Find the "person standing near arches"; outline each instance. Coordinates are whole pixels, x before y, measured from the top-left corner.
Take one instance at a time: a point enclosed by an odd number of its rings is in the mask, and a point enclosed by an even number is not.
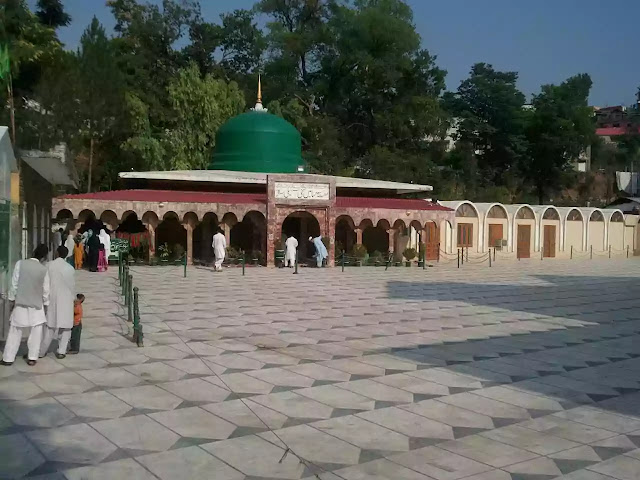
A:
[[[309,237],[309,241],[313,243],[315,250],[315,256],[318,268],[322,267],[324,261],[328,256],[328,252],[322,240],[321,236],[314,237]]]
[[[222,264],[224,260],[226,252],[227,245],[225,236],[222,230],[218,226],[217,233],[213,237],[212,246],[214,250],[215,259],[214,268],[215,271],[222,271]]]
[[[289,235],[285,243],[286,252],[285,259],[285,266],[292,267],[294,266],[296,259],[298,243],[297,239],[293,235]]]
[[[8,366],[13,364],[21,342],[23,331],[28,330],[29,334],[27,342],[28,347],[27,364],[31,366],[35,365],[39,356],[43,329],[43,325],[47,322],[46,313],[49,303],[49,276],[47,268],[42,264],[48,256],[48,247],[42,243],[35,249],[31,258],[18,261],[15,266],[8,296],[11,306],[10,326],[0,365]]]

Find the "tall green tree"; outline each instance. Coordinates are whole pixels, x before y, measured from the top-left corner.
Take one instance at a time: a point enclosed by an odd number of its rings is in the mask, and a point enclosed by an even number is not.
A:
[[[445,95],[444,100],[445,107],[458,123],[457,140],[470,145],[477,159],[477,167],[485,186],[504,185],[505,178],[516,170],[526,151],[525,125],[526,113],[523,109],[525,97],[516,86],[518,76],[517,72],[505,72],[497,71],[489,64],[479,63],[472,66],[469,78],[462,81],[456,92]]]
[[[37,16],[43,24],[55,29],[61,27],[69,25],[71,22],[71,17],[65,10],[61,0],[38,0],[37,4],[38,8],[36,12]]]
[[[92,192],[94,160],[96,151],[100,149],[101,143],[112,131],[122,114],[124,95],[124,83],[121,75],[117,67],[117,54],[111,41],[107,38],[105,30],[95,16],[92,21],[82,35],[77,55],[77,89],[75,97],[78,107],[79,130],[88,145],[87,192]]]
[[[578,158],[592,142],[594,137],[594,125],[591,109],[588,105],[588,98],[592,83],[589,74],[581,74],[569,78],[559,85],[544,85],[539,94],[534,96],[532,104],[534,109],[527,127],[527,137],[529,144],[529,160],[523,163],[523,171],[536,193],[539,203],[542,204],[554,193],[564,186],[568,175],[572,169],[572,162]]]
[[[245,107],[244,97],[235,82],[228,83],[209,74],[201,78],[198,66],[194,63],[178,72],[167,88],[167,96],[171,106],[172,122],[166,125],[163,131],[155,132],[150,122],[146,105],[134,96],[128,99],[133,122],[137,135],[127,140],[126,149],[140,156],[147,168],[161,170],[174,170],[205,169],[210,161],[215,142],[215,135],[219,127],[229,118],[240,113]]]

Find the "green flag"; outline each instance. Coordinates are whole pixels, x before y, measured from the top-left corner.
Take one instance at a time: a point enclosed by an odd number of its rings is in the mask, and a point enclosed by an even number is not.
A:
[[[8,77],[10,73],[10,62],[9,53],[7,45],[0,45],[0,79],[4,79]]]

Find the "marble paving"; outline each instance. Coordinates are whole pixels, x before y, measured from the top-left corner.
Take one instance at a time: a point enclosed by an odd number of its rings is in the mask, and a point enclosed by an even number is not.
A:
[[[102,275],[79,271],[77,281],[86,297],[81,353],[58,361],[51,353],[31,368],[19,357],[12,367],[0,367],[0,479],[95,480],[145,479],[294,480],[384,480],[640,480],[640,263],[637,259],[529,261],[456,266],[439,264],[425,270],[416,268],[301,269],[297,276],[289,269],[248,268],[245,276],[232,267],[219,274],[207,268],[190,268],[186,279],[180,267],[133,267],[132,272],[140,293],[145,347],[135,347],[117,289],[117,267]]]

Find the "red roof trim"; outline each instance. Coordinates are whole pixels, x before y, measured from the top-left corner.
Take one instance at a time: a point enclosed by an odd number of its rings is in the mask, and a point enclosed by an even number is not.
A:
[[[80,194],[76,194],[64,195],[57,198],[64,199],[115,201],[167,202],[200,203],[217,203],[240,204],[266,204],[266,194],[259,193],[255,194],[230,193],[210,192],[176,191],[170,190],[116,190],[110,191]]]
[[[150,202],[209,203],[237,204],[267,204],[267,195],[262,193],[245,194],[241,193],[200,192],[165,190],[115,190],[102,192],[63,195],[58,199],[80,200],[117,201]],[[343,208],[395,209],[408,210],[452,211],[451,209],[435,203],[419,199],[391,198],[356,197],[346,197],[338,196],[336,200],[336,207]]]
[[[414,210],[447,211],[453,211],[451,209],[435,203],[419,199],[391,198],[350,197],[336,197],[336,207],[343,208],[365,208]]]
[[[629,134],[640,133],[640,129],[639,127],[635,133],[632,128],[624,127],[604,127],[600,128],[597,128],[595,132],[597,136],[616,136]]]

